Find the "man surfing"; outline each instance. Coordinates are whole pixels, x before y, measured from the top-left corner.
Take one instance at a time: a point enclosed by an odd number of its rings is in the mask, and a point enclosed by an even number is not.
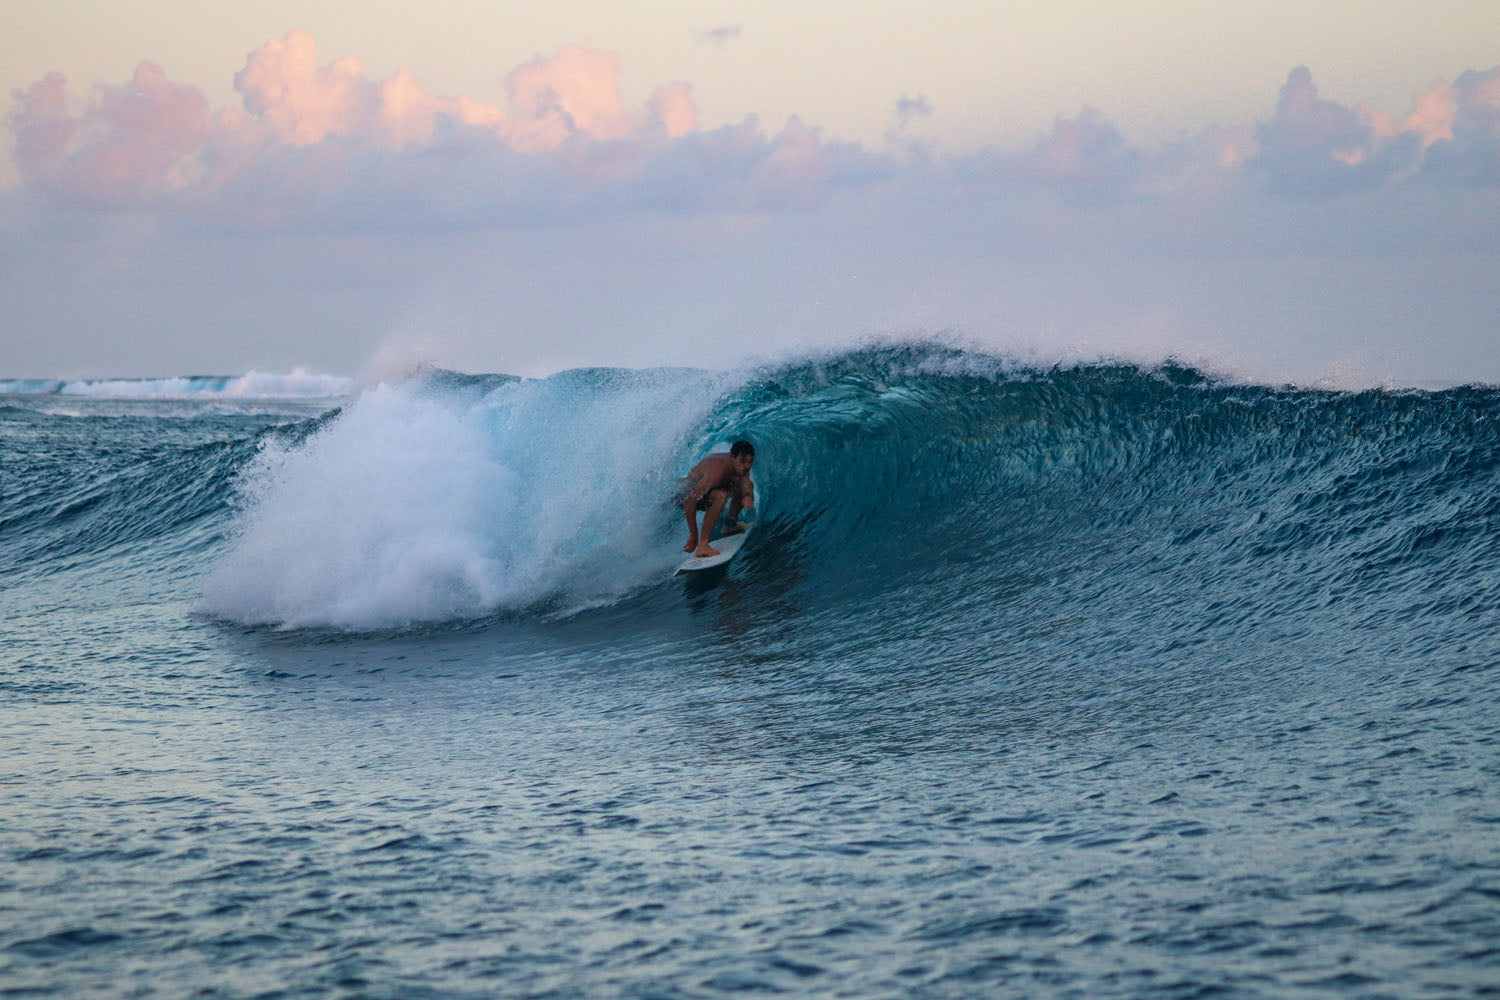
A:
[[[754,507],[754,487],[749,475],[755,456],[755,448],[746,440],[735,441],[729,453],[717,452],[704,457],[678,484],[677,496],[683,507],[688,524],[689,538],[682,550],[700,558],[719,555],[708,543],[713,529],[727,501],[731,524],[725,530],[726,535],[745,530],[737,521],[741,508],[750,509]],[[701,533],[697,523],[698,511],[705,511]]]

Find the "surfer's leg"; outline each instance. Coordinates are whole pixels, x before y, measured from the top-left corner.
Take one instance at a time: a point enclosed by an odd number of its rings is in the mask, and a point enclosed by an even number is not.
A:
[[[703,525],[694,555],[700,557],[719,555],[718,551],[712,548],[709,543],[713,528],[728,499],[728,492],[723,489],[714,489],[708,495],[709,505],[704,517]]]
[[[699,534],[697,520],[697,505],[687,498],[683,498],[682,504],[688,525],[689,537],[683,548],[684,552],[692,553],[697,549]]]

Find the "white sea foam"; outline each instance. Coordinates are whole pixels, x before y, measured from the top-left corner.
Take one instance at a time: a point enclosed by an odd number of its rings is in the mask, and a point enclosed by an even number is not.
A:
[[[503,385],[476,404],[414,384],[382,385],[361,395],[335,422],[298,447],[268,444],[242,477],[243,512],[238,537],[205,586],[205,610],[228,619],[290,627],[374,628],[478,616],[548,600],[575,607],[610,599],[663,572],[674,559],[665,501],[675,477],[704,444],[694,438],[722,385],[705,375],[674,371],[637,374],[573,372]]]
[[[64,384],[62,381],[49,379],[5,379],[0,381],[0,395],[42,395],[53,394],[59,391]]]
[[[354,378],[314,373],[298,366],[286,374],[250,372],[229,381],[221,392],[224,396],[234,398],[327,398],[347,395],[353,392],[356,384]]]
[[[124,399],[320,399],[352,394],[357,384],[351,377],[314,373],[298,366],[289,373],[268,373],[252,371],[238,376],[177,376],[157,378],[64,380],[46,379],[20,379],[0,380],[0,394],[31,395],[56,395]]]

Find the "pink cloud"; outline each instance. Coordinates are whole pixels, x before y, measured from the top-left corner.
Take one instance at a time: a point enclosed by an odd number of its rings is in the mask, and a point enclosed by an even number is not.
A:
[[[377,114],[379,103],[375,86],[365,78],[361,61],[348,56],[322,68],[317,65],[316,42],[308,32],[295,30],[251,53],[244,68],[234,78],[235,88],[242,96],[246,110],[272,129],[280,140],[291,145],[306,145],[318,142],[329,135],[347,135],[362,131]]]
[[[51,190],[92,203],[138,204],[197,182],[202,169],[194,159],[215,126],[206,98],[194,87],[170,83],[161,68],[149,62],[140,64],[130,81],[117,87],[96,87],[83,113],[70,114],[65,79],[52,73],[18,96],[18,103],[8,120],[17,142],[17,159],[27,177]]]
[[[1410,110],[1401,117],[1367,106],[1351,109],[1320,98],[1305,67],[1293,71],[1283,89],[1273,118],[1257,130],[1257,151],[1248,165],[1272,190],[1302,196],[1322,197],[1424,177],[1484,187],[1500,185],[1500,66],[1487,71],[1467,71],[1452,82],[1439,81],[1413,97]]]
[[[1391,117],[1366,108],[1354,109],[1321,98],[1307,67],[1298,67],[1290,73],[1281,91],[1273,117],[1256,129],[1257,150],[1245,166],[1269,191],[1294,197],[1325,198],[1373,188],[1412,176],[1421,168],[1423,151],[1442,131],[1441,114],[1437,106],[1440,90],[1418,98],[1413,115],[1400,125]]]
[[[774,212],[822,204],[836,191],[893,178],[912,187],[958,181],[979,198],[1024,200],[1043,190],[1073,210],[1166,200],[1181,205],[1241,197],[1251,188],[1296,198],[1321,198],[1427,181],[1500,187],[1500,68],[1464,74],[1416,95],[1404,116],[1322,99],[1307,68],[1292,70],[1267,121],[1204,131],[1152,151],[1135,146],[1098,110],[1060,118],[1031,149],[1016,155],[987,151],[961,159],[867,152],[856,144],[835,142],[796,116],[771,135],[751,116],[741,123],[701,132],[690,85],[680,80],[656,88],[643,108],[627,108],[621,96],[619,54],[569,46],[516,67],[505,78],[508,108],[467,96],[436,96],[408,69],[374,80],[353,56],[321,62],[313,36],[296,29],[251,52],[234,80],[241,106],[214,111],[197,88],[171,81],[160,67],[142,62],[128,82],[72,96],[60,74],[50,74],[16,96],[8,121],[25,184],[68,204],[195,213],[233,225],[388,225],[421,220],[532,220],[570,213],[642,210]]]
[[[68,114],[68,96],[66,80],[62,74],[53,71],[26,90],[16,94],[17,106],[9,117],[9,124],[16,139],[19,157],[23,163],[48,164],[63,156],[85,125],[83,119]]]
[[[679,81],[654,91],[650,99],[649,106],[652,120],[660,124],[669,139],[676,139],[698,129],[696,110],[692,97],[690,84]]]
[[[506,86],[517,117],[511,144],[526,151],[555,148],[572,135],[580,132],[600,141],[626,137],[639,125],[639,117],[624,114],[619,89],[619,54],[567,46],[550,59],[538,58],[515,69],[506,77]]]
[[[281,171],[284,184],[303,192],[323,186],[316,176],[347,168],[358,148],[396,150],[427,145],[458,130],[472,130],[522,154],[550,153],[575,136],[598,143],[625,142],[650,145],[679,139],[698,128],[689,85],[679,82],[658,89],[641,112],[626,112],[619,92],[619,55],[571,46],[516,68],[507,78],[513,114],[466,95],[448,99],[434,95],[410,72],[401,68],[384,80],[371,79],[358,59],[346,56],[321,65],[313,35],[299,28],[253,51],[233,80],[243,106],[212,113],[200,90],[171,82],[157,65],[142,62],[131,81],[119,87],[97,87],[83,102],[71,99],[63,76],[51,74],[18,95],[7,121],[16,138],[16,157],[28,181],[52,194],[99,205],[165,203],[181,192],[202,194],[230,183],[256,162]],[[598,162],[633,158],[620,151],[574,158],[585,174],[599,175]],[[344,147],[309,157],[286,157],[277,151],[322,146],[335,139]],[[238,188],[263,190],[263,180]]]
[[[319,67],[315,40],[308,32],[298,29],[250,53],[245,67],[235,76],[235,86],[242,97],[244,107],[255,123],[268,130],[277,142],[293,146],[311,145],[330,137],[351,137],[386,148],[399,148],[409,143],[425,144],[433,138],[439,114],[479,127],[501,129],[505,119],[500,110],[465,97],[455,101],[435,97],[407,70],[399,69],[384,81],[369,80],[359,60],[348,56]]]
[[[315,39],[307,31],[295,30],[253,51],[233,81],[244,107],[212,114],[198,89],[169,82],[160,67],[143,62],[131,82],[118,88],[97,87],[81,112],[72,112],[64,78],[51,74],[20,95],[10,121],[23,169],[50,189],[101,198],[143,197],[197,174],[179,169],[198,147],[257,149],[267,156],[278,147],[307,147],[338,138],[388,150],[431,143],[444,125],[483,130],[522,154],[552,151],[576,135],[599,142],[676,140],[698,128],[689,84],[679,82],[657,89],[644,111],[626,112],[619,93],[619,56],[570,46],[551,58],[538,58],[512,71],[507,78],[513,114],[464,94],[456,99],[435,96],[405,68],[380,81],[369,78],[358,58],[345,57],[320,65]],[[219,156],[216,165],[223,170],[247,157]]]
[[[1451,84],[1440,83],[1430,90],[1414,98],[1412,110],[1403,120],[1400,127],[1401,131],[1414,132],[1420,136],[1423,150],[1430,147],[1434,142],[1451,139],[1453,135],[1452,129],[1454,118],[1454,91]]]
[[[767,136],[753,119],[706,136],[700,133],[690,85],[681,80],[656,88],[641,110],[627,109],[621,97],[619,55],[571,46],[521,65],[507,75],[508,112],[468,96],[435,96],[407,69],[375,81],[352,56],[321,63],[313,36],[297,29],[251,52],[234,82],[243,106],[213,113],[197,89],[171,83],[157,66],[143,64],[130,84],[97,90],[85,102],[73,102],[61,77],[51,75],[28,90],[9,119],[28,180],[56,196],[100,206],[123,204],[202,212],[223,221],[263,228],[294,224],[298,219],[421,218],[424,213],[478,219],[534,218],[551,214],[681,206],[770,212],[816,204],[841,185],[865,183],[877,161],[852,144],[828,142],[819,130],[793,118],[778,134]]]
[[[1445,182],[1480,187],[1500,187],[1500,66],[1486,71],[1468,71],[1460,75],[1452,85],[1452,105],[1451,134],[1432,143],[1424,167],[1425,172]]]

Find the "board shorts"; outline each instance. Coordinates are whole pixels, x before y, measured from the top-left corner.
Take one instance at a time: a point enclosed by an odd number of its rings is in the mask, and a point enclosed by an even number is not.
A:
[[[672,505],[680,510],[696,485],[685,478],[678,482],[677,486],[672,495]],[[712,495],[712,488],[697,500],[696,508],[697,512],[706,512],[712,504]]]

